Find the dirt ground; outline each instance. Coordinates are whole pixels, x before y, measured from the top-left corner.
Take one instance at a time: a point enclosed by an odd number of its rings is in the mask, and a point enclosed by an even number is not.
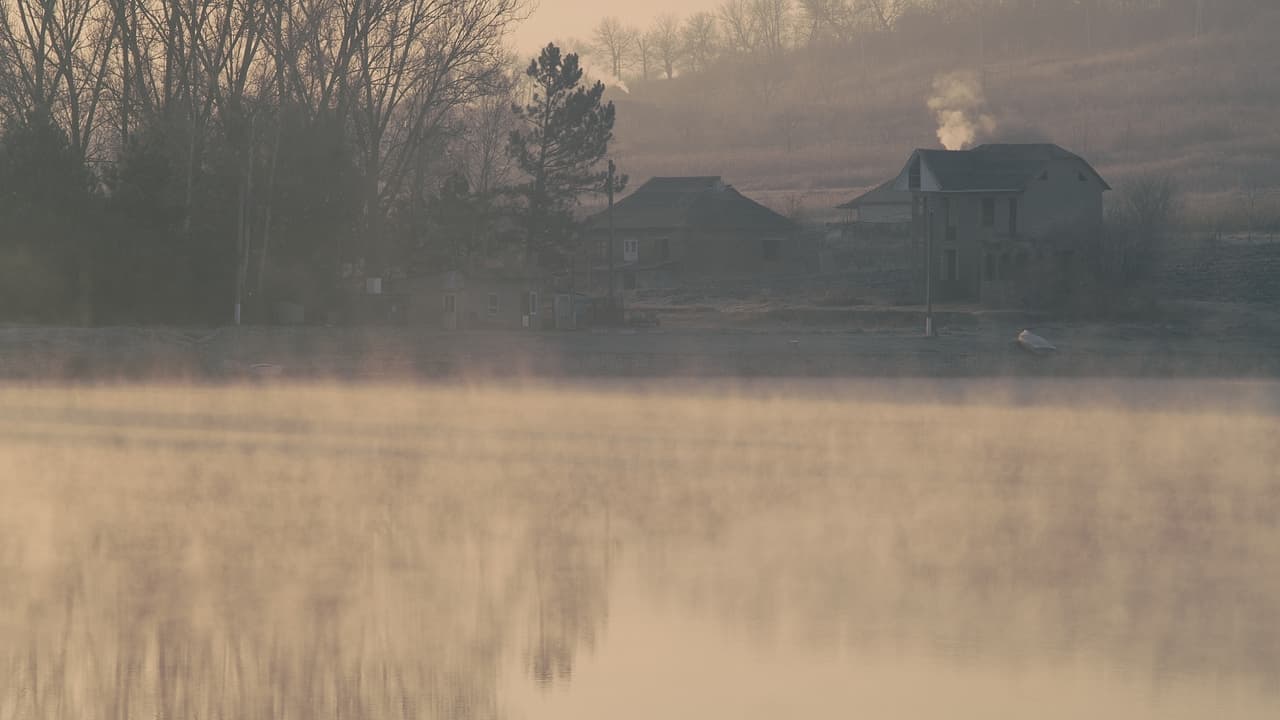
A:
[[[940,308],[935,314],[938,338],[923,337],[923,313],[917,308],[824,308],[740,303],[664,308],[658,327],[557,332],[445,332],[412,327],[64,328],[23,326],[0,328],[0,378],[10,381],[283,378],[390,379],[454,376],[505,377],[651,376],[736,377],[940,376],[944,377],[1033,376],[1274,377],[1280,374],[1280,312],[1267,306],[1191,304],[1162,321],[1128,322],[1076,321],[968,308]],[[1026,327],[1047,338],[1059,348],[1055,353],[1034,356],[1018,348],[1013,339]]]

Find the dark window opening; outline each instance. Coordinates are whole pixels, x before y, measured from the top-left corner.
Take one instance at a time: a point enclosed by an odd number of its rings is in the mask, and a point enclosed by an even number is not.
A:
[[[994,227],[995,223],[995,198],[985,198],[982,202],[982,223],[983,227]]]
[[[636,289],[637,282],[636,279],[636,273],[629,271],[624,273],[623,278],[623,287],[627,290],[632,290]]]
[[[1010,254],[1006,252],[1006,253],[1001,254],[999,261],[998,274],[1000,280],[1008,280],[1010,276]]]
[[[954,281],[959,279],[959,259],[958,250],[953,249],[949,249],[944,251],[944,257],[943,280],[950,281]]]
[[[947,242],[951,243],[955,243],[957,240],[957,228],[953,226],[949,226],[946,230],[946,238]]]
[[[985,270],[985,277],[987,281],[994,281],[997,279],[996,274],[996,268],[997,270],[995,254],[987,253],[984,258]]]
[[[666,261],[670,259],[670,244],[668,238],[661,238],[658,242],[658,252],[660,261]]]
[[[443,297],[443,311],[451,313],[455,311],[456,296],[452,294],[445,294]]]
[[[1087,178],[1085,174],[1082,172],[1078,172],[1077,174],[1079,183],[1080,182],[1087,182]]]
[[[1012,236],[1016,236],[1018,231],[1018,222],[1018,202],[1016,198],[1010,198],[1009,203],[1009,224],[1008,233]]]
[[[1039,181],[1048,181],[1049,177],[1049,173],[1046,169],[1039,177]]]
[[[499,297],[497,293],[488,293],[488,314],[495,315],[499,312]]]
[[[762,251],[763,259],[768,260],[775,260],[778,258],[779,248],[779,242],[775,239],[764,239],[762,245]]]

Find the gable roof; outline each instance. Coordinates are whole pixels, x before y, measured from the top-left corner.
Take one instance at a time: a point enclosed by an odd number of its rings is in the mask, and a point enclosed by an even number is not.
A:
[[[910,205],[912,201],[912,196],[910,192],[905,190],[898,191],[895,187],[896,177],[895,177],[864,193],[843,204],[836,206],[837,209],[852,209],[872,205]]]
[[[920,159],[922,178],[927,176],[938,192],[1021,192],[1053,162],[1060,160],[1077,160],[1107,190],[1112,189],[1090,164],[1079,156],[1051,143],[1028,144],[984,144],[968,150],[956,151],[925,149],[917,149],[895,181],[895,189],[905,191],[909,186],[908,181],[910,170],[916,159]]]
[[[717,176],[696,176],[692,177],[653,177],[632,193],[614,204],[614,229],[629,230],[651,229],[744,230],[790,232],[796,228],[791,220],[744,196]],[[609,226],[606,210],[595,214],[587,221],[590,229],[604,229]]]

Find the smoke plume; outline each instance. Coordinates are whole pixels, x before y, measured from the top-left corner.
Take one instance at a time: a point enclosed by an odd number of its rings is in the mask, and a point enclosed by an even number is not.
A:
[[[597,67],[591,62],[585,59],[580,56],[579,65],[583,70],[585,82],[588,86],[593,82],[597,80],[603,83],[607,87],[615,88],[625,93],[630,94],[630,90],[624,80],[602,69]]]
[[[986,105],[982,84],[976,73],[969,71],[957,71],[934,77],[933,94],[926,103],[936,117],[938,124],[937,137],[947,150],[961,150],[973,144],[980,135],[988,135],[995,131],[996,125],[994,117],[984,112]]]

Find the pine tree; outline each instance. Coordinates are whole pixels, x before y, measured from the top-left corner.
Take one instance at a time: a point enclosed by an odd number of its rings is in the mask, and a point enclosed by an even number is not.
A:
[[[608,152],[615,116],[614,104],[601,102],[605,87],[599,81],[589,88],[582,86],[583,73],[576,53],[563,54],[555,44],[548,44],[526,70],[534,88],[531,101],[527,106],[513,108],[521,127],[510,134],[508,152],[527,179],[512,189],[520,204],[520,223],[524,231],[526,252],[550,251],[562,255],[571,251],[576,231],[572,210],[581,194],[602,191],[608,171],[598,167]]]

